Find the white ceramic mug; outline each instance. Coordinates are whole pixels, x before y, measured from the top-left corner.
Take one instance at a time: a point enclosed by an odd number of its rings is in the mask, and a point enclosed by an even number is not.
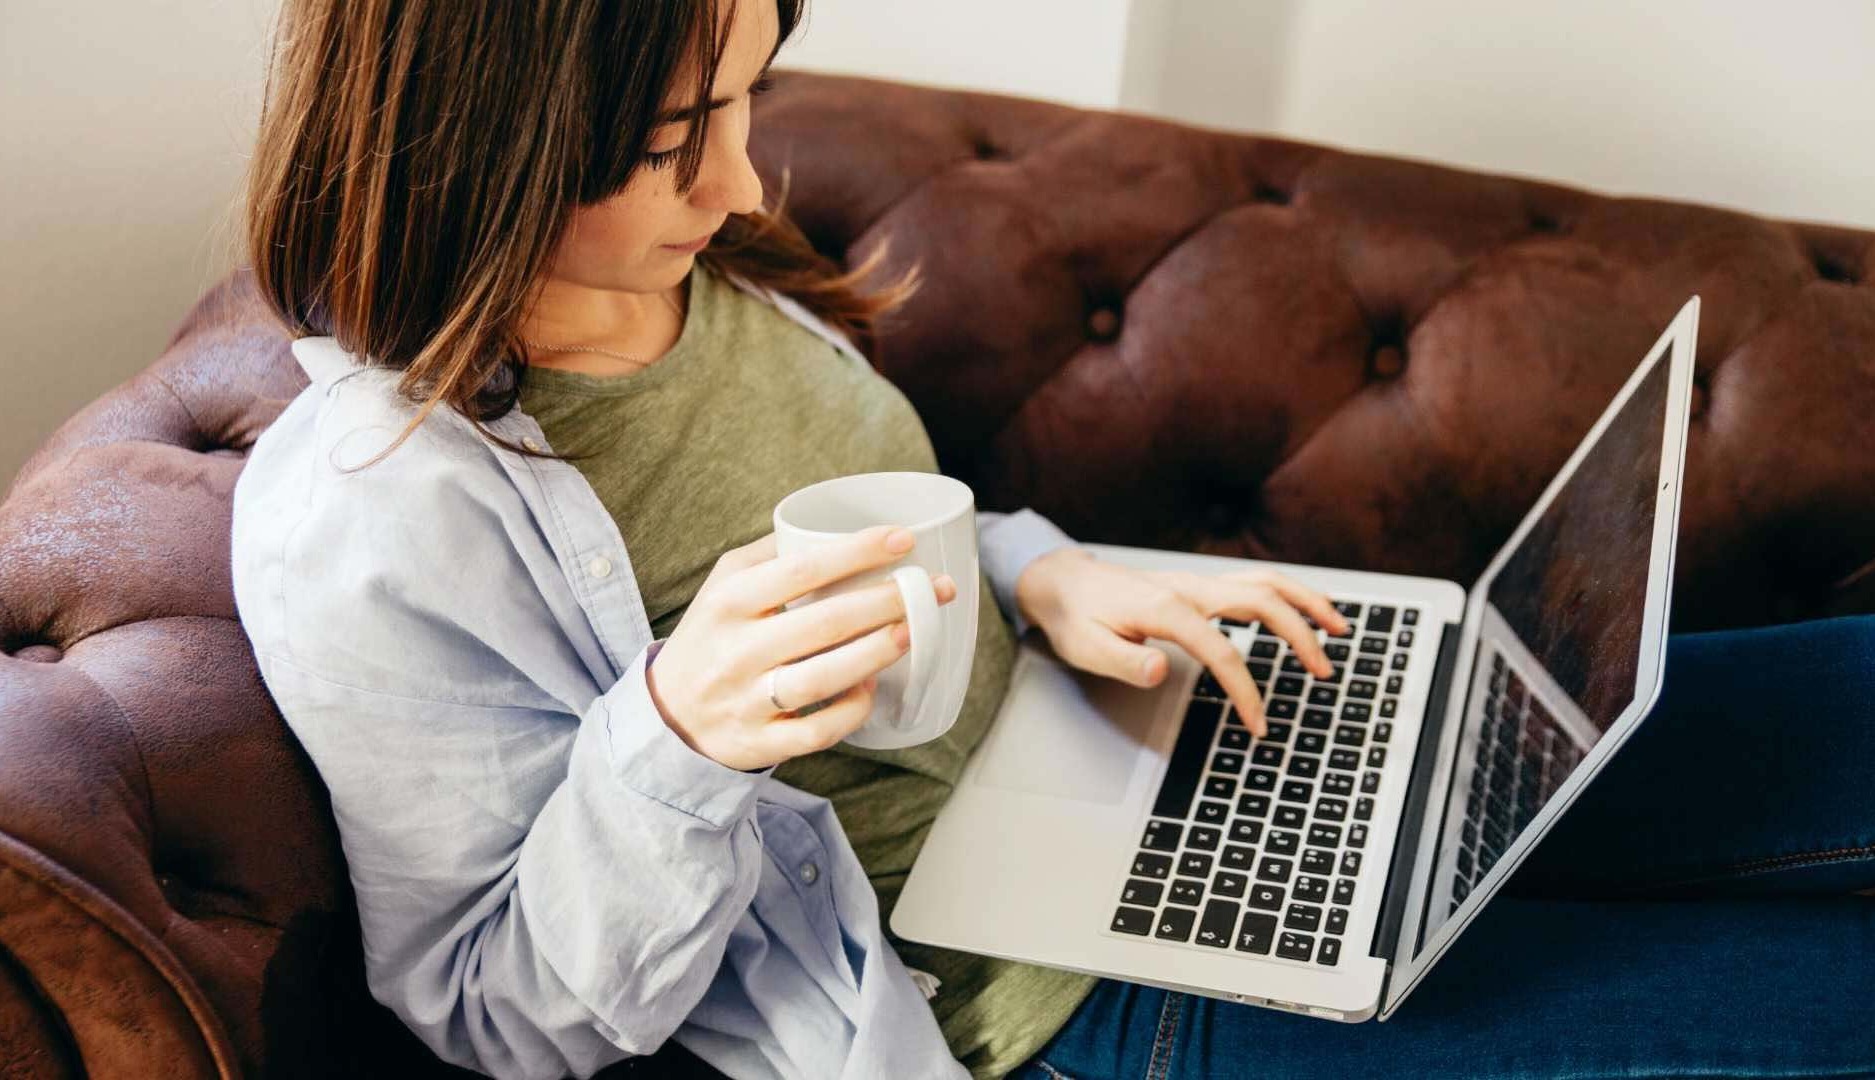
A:
[[[838,477],[799,489],[779,502],[773,511],[778,554],[786,555],[880,525],[902,526],[914,534],[915,546],[897,561],[873,571],[854,574],[789,602],[789,608],[886,580],[896,581],[903,599],[912,638],[907,653],[881,671],[870,717],[844,741],[863,748],[892,749],[919,744],[942,736],[954,724],[966,694],[974,658],[980,592],[974,494],[967,484],[942,474],[919,472],[877,472]],[[957,589],[953,601],[939,606],[931,579],[949,573]]]

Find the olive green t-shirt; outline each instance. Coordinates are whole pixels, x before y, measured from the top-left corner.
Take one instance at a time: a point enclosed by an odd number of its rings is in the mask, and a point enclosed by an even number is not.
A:
[[[915,409],[888,379],[849,358],[773,305],[694,263],[685,322],[675,346],[649,368],[627,375],[606,377],[531,367],[520,402],[559,453],[596,452],[575,462],[618,525],[656,637],[668,637],[721,553],[772,532],[772,508],[793,490],[831,477],[874,471],[938,471],[934,449]],[[931,824],[949,796],[969,754],[984,735],[1006,690],[1015,656],[1015,639],[985,579],[978,579],[980,613],[971,680],[959,717],[945,737],[896,752],[837,747],[782,763],[773,775],[791,785],[829,799],[888,916]],[[942,980],[931,1005],[953,1054],[979,1078],[1000,1077],[1033,1055],[1065,1022],[1097,981],[1088,976],[904,942],[887,934],[905,962]]]

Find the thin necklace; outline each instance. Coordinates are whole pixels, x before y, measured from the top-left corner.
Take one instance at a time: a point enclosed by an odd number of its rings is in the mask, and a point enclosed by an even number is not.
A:
[[[651,362],[637,356],[623,353],[591,345],[550,345],[524,339],[522,343],[531,348],[550,352],[573,353],[595,353],[622,360],[644,367],[649,366]],[[658,294],[679,317],[681,324],[684,312],[668,294]]]

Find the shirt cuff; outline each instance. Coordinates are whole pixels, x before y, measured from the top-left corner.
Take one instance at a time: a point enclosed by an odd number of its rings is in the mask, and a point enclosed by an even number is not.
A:
[[[720,829],[730,828],[747,816],[768,771],[745,772],[724,765],[694,750],[667,724],[650,694],[644,672],[664,641],[658,638],[638,653],[619,680],[598,702],[605,711],[607,746],[613,774],[621,783],[649,799],[684,812]]]
[[[1032,509],[1024,508],[1013,513],[981,511],[977,513],[979,532],[979,561],[997,602],[1010,622],[1018,639],[1022,638],[1031,624],[1022,616],[1016,601],[1015,588],[1021,573],[1033,559],[1054,550],[1075,545],[1074,541],[1053,523]]]

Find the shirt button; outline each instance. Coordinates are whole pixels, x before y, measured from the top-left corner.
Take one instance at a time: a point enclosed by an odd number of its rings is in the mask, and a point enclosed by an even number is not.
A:
[[[609,576],[613,569],[610,561],[605,556],[595,556],[590,561],[587,568],[590,575],[598,579],[603,579]]]
[[[528,451],[537,453],[541,452],[541,445],[535,440],[530,437],[521,439],[521,445]]]
[[[800,878],[805,884],[812,885],[819,879],[819,869],[814,862],[809,861],[802,864],[799,871]]]

